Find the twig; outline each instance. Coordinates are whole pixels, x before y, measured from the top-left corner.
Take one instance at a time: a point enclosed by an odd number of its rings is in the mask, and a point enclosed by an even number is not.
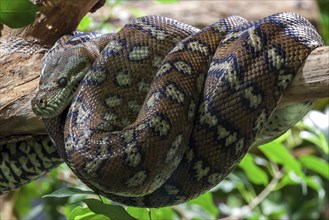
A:
[[[265,187],[261,193],[257,196],[247,205],[241,208],[241,212],[237,215],[233,215],[223,218],[219,219],[222,220],[238,220],[240,219],[250,212],[256,207],[272,192],[283,175],[283,172],[279,170],[277,170],[274,174],[274,176],[270,183]]]

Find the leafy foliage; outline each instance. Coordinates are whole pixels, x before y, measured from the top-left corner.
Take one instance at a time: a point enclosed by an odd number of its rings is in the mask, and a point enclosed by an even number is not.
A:
[[[66,164],[53,171],[48,177],[29,184],[22,188],[16,203],[17,210],[22,216],[37,217],[46,209],[53,220],[57,218],[53,216],[64,216],[68,219],[175,219],[183,218],[190,219],[216,219],[225,216],[229,219],[235,217],[246,219],[326,219],[324,209],[328,202],[329,167],[328,160],[328,146],[329,140],[327,134],[329,127],[328,123],[323,123],[324,118],[329,119],[329,106],[324,112],[312,111],[300,122],[295,127],[279,138],[271,142],[253,149],[247,154],[236,169],[229,176],[210,192],[186,203],[177,206],[155,209],[138,208],[121,206],[95,194],[69,174]],[[30,208],[28,204],[47,193],[51,193],[41,199],[39,205]],[[35,188],[41,189],[36,194]],[[63,180],[57,180],[58,175]],[[60,189],[54,192],[55,187]]]

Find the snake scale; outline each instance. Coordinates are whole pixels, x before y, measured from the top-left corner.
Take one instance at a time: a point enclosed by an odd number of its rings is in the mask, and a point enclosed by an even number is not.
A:
[[[193,27],[168,18],[157,16],[148,16],[137,19],[114,34],[98,35],[80,35],[55,45],[46,58],[41,75],[39,92],[32,102],[32,110],[43,119],[49,134],[53,140],[60,155],[78,177],[87,185],[98,193],[112,200],[126,205],[142,207],[159,207],[183,203],[211,189],[230,173],[247,152],[250,147],[273,139],[287,130],[305,114],[312,101],[278,109],[276,109],[284,91],[307,56],[314,48],[323,45],[322,39],[311,24],[304,18],[294,13],[284,12],[269,16],[260,20],[249,22],[238,16],[230,16],[200,30]]]

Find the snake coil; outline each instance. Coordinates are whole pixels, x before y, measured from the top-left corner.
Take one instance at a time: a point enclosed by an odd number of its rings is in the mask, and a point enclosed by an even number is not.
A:
[[[196,197],[215,186],[231,172],[252,145],[273,139],[287,130],[306,113],[311,102],[303,103],[283,109],[276,109],[284,91],[307,56],[315,48],[323,44],[321,38],[311,24],[301,16],[293,13],[284,12],[269,16],[258,21],[248,22],[239,16],[230,16],[200,30],[193,27],[168,18],[156,16],[148,16],[137,19],[114,34],[99,35],[77,34],[56,44],[45,60],[41,76],[39,93],[32,102],[33,112],[42,117],[60,155],[82,181],[97,192],[113,200],[127,205],[143,207],[158,207],[179,204]]]

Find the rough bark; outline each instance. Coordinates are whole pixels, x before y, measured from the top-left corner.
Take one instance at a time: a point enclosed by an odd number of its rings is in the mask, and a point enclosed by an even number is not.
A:
[[[42,46],[49,46],[53,45],[55,41],[63,35],[74,31],[81,20],[88,12],[94,12],[104,4],[105,0],[72,0],[68,1],[62,0],[44,0],[40,1],[37,1],[40,7],[40,11],[36,13],[36,17],[33,23],[25,27],[17,29],[10,29],[5,27],[3,31],[3,37],[13,36],[22,38],[28,40],[32,40],[36,41]]]
[[[46,133],[44,127],[39,118],[34,115],[31,109],[30,101],[34,96],[38,88],[38,81],[40,69],[40,62],[38,62],[41,57],[38,53],[30,57],[25,58],[24,62],[20,62],[25,66],[22,68],[18,65],[10,71],[6,71],[0,75],[2,83],[0,87],[0,136],[4,136],[24,134],[42,134]],[[288,87],[288,89],[282,100],[281,105],[291,104],[302,101],[313,99],[329,97],[329,46],[318,48],[311,53],[293,81],[292,85]],[[11,67],[11,63],[22,58],[18,56],[0,59],[0,61],[3,65],[3,69],[6,70]]]

